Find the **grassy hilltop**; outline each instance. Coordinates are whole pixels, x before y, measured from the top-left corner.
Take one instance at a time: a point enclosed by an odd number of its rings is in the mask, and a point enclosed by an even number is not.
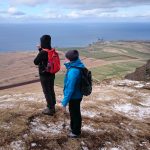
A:
[[[113,77],[117,78],[121,78],[125,76],[128,73],[132,72],[138,67],[142,65],[149,59],[150,59],[150,43],[146,42],[139,42],[131,41],[127,42],[123,41],[120,41],[116,42],[98,42],[91,44],[87,47],[83,48],[71,48],[72,49],[78,49],[80,52],[80,56],[82,56],[82,60],[86,62],[86,66],[89,67],[92,72],[93,76],[93,78],[100,81],[104,79],[108,79]],[[64,74],[64,73],[57,75],[57,79],[56,83],[62,86],[62,81]],[[65,52],[70,49],[70,48],[66,48],[61,49],[61,48],[58,50]],[[90,59],[93,58],[92,60]],[[97,61],[100,60],[102,61]]]
[[[135,68],[140,66],[144,64],[150,57],[150,43],[146,42],[131,42],[120,41],[116,42],[97,42],[89,45],[89,46],[82,48],[58,48],[61,60],[61,71],[57,74],[56,75],[56,84],[62,87],[63,85],[63,81],[65,70],[65,68],[63,64],[65,59],[64,54],[67,50],[72,49],[78,49],[80,52],[80,56],[82,60],[85,64],[87,68],[91,70],[93,75],[93,79],[96,81],[101,81],[104,79],[117,78],[121,78],[128,73],[132,72],[136,69]],[[0,58],[1,65],[0,70],[1,74],[0,75],[0,85],[2,86],[14,84],[22,82],[31,81],[39,78],[38,75],[38,70],[33,63],[33,61],[38,52],[35,51],[33,52],[19,52],[5,53],[1,53]]]
[[[135,68],[144,64],[150,57],[150,43],[144,42],[123,42],[96,42],[84,48],[78,48],[81,58],[86,65],[92,72],[94,81],[98,84],[93,84],[93,90],[91,95],[87,97],[84,97],[81,106],[81,113],[83,118],[82,123],[82,133],[80,139],[72,139],[67,137],[69,126],[69,114],[68,112],[65,117],[58,102],[56,106],[56,113],[53,117],[42,115],[42,110],[46,105],[44,96],[39,82],[13,88],[2,90],[0,90],[0,150],[80,150],[149,150],[150,144],[150,95],[150,83],[126,80],[123,80],[124,75],[135,70]],[[22,82],[35,80],[39,78],[38,73],[38,69],[34,66],[33,61],[34,58],[37,54],[37,52],[17,52],[13,53],[2,53],[0,56],[1,65],[0,69],[1,73],[1,78],[0,82],[1,86],[10,85]],[[56,84],[55,88],[57,101],[63,99],[63,80],[65,72],[66,71],[63,65],[64,59],[64,52],[68,50],[68,49],[59,49],[62,66],[61,71],[56,76]],[[62,128],[65,120],[66,127]],[[111,79],[112,80],[105,80],[103,79]]]

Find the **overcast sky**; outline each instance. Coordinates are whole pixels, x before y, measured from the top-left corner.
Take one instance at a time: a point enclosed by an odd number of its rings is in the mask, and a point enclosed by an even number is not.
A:
[[[113,21],[120,22],[149,22],[150,20],[150,0],[0,0],[0,23],[14,23],[16,22],[21,23],[46,22],[115,22]]]

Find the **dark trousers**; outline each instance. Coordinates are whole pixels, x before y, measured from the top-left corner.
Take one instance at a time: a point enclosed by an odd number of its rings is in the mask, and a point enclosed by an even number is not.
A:
[[[82,121],[80,108],[80,104],[82,99],[77,99],[79,100],[70,100],[69,103],[70,120],[70,127],[72,131],[73,134],[80,135],[81,133],[81,127]]]
[[[43,92],[45,96],[47,102],[47,106],[50,108],[54,108],[56,103],[56,101],[54,89],[54,85],[55,75],[53,74],[48,76],[45,75],[45,76],[40,75],[41,87],[42,85]]]

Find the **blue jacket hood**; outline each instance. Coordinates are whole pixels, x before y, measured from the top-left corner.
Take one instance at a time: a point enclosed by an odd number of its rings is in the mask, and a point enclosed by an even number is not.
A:
[[[66,69],[70,69],[72,67],[77,67],[84,68],[85,67],[83,63],[82,63],[80,59],[75,60],[77,61],[73,61],[66,63],[63,64],[66,66]]]

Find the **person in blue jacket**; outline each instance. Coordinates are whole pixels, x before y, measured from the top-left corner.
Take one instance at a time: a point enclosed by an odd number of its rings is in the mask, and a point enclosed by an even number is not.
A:
[[[79,58],[79,52],[76,50],[70,50],[65,54],[65,58],[69,61],[64,64],[67,70],[64,81],[64,97],[62,101],[61,102],[64,109],[65,110],[68,103],[69,103],[70,121],[70,125],[71,131],[68,136],[74,138],[78,137],[81,133],[81,127],[82,121],[80,107],[81,100],[82,102],[83,95],[80,90],[81,78],[80,69],[74,67],[77,67],[84,68],[84,65]]]

